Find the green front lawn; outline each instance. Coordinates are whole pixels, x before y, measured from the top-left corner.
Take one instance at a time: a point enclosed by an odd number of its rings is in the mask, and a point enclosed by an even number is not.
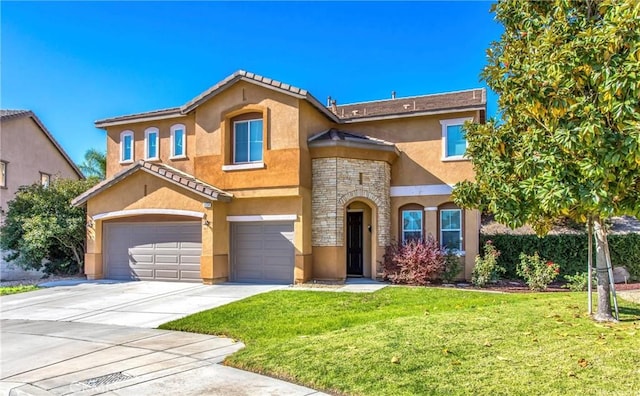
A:
[[[14,294],[31,291],[39,289],[38,288],[38,287],[34,285],[19,285],[15,286],[10,286],[0,287],[0,296],[3,295],[7,295]]]
[[[389,287],[373,294],[314,292],[287,290],[267,293],[165,324],[160,328],[228,336],[243,341],[247,347],[226,360],[232,366],[281,378],[329,392],[359,395],[494,394],[608,394],[635,395],[640,393],[640,306],[620,300],[622,321],[618,324],[597,324],[586,317],[586,293],[544,293],[502,294],[428,288]]]

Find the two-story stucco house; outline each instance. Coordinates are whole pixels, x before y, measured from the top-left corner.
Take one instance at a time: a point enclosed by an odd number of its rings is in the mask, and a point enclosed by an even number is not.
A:
[[[14,198],[20,186],[40,183],[46,185],[53,179],[58,177],[78,180],[85,177],[36,115],[31,110],[0,110],[0,222],[4,221],[4,216],[8,208],[8,202]],[[4,262],[3,258],[4,254],[0,250],[0,276],[4,281],[32,275],[37,277],[43,274],[33,271],[25,272]]]
[[[452,185],[461,180],[473,178],[472,163],[463,157],[466,145],[460,126],[466,121],[484,122],[486,107],[485,91],[481,89],[342,105],[322,104],[306,90],[240,70],[182,106],[100,120],[95,125],[107,131],[107,179],[74,200],[74,204],[88,206],[88,246],[85,267],[88,278],[183,280],[296,283],[313,279],[341,280],[349,276],[377,277],[385,247],[393,241],[430,235],[459,252],[465,263],[463,277],[470,278],[474,258],[478,251],[479,212],[459,209],[451,201]]]

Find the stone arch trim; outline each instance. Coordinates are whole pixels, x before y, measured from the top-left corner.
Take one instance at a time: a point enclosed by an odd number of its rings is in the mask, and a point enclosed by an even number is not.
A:
[[[344,219],[347,203],[351,202],[359,198],[368,200],[374,204],[373,213],[376,216],[377,240],[379,246],[387,246],[390,242],[390,230],[391,226],[390,205],[390,198],[387,196],[380,196],[366,189],[358,188],[344,194],[338,199],[337,228],[337,241],[340,246],[344,245]]]

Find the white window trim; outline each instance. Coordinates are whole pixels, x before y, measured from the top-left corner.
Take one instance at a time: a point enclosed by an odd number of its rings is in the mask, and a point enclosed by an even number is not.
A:
[[[8,163],[5,161],[0,161],[1,166],[0,167],[0,173],[1,171],[0,178],[0,188],[7,188],[7,173]]]
[[[470,160],[463,155],[447,156],[447,142],[448,126],[454,126],[463,125],[467,121],[473,121],[473,117],[467,117],[461,118],[439,120],[442,128],[442,161],[453,161]],[[468,147],[468,143],[465,138],[466,147]]]
[[[454,252],[459,255],[464,255],[464,251],[462,249],[463,235],[462,231],[463,225],[462,209],[440,209],[440,217],[439,222],[440,228],[439,233],[440,231],[440,238],[441,246],[445,246],[443,244],[444,237],[443,239],[443,231],[458,231],[460,234],[459,244],[457,249],[453,249]],[[447,211],[452,212],[450,211],[455,211],[459,213],[460,219],[460,228],[456,229],[444,229],[442,226],[442,213]]]
[[[171,126],[170,130],[171,136],[171,146],[170,159],[182,159],[187,158],[186,153],[186,128],[184,124],[176,124]],[[178,130],[182,130],[183,135],[182,137],[183,149],[183,153],[175,156],[175,132]]]
[[[153,161],[155,160],[159,160],[159,154],[160,150],[159,143],[159,129],[155,127],[150,127],[145,130],[145,144],[144,142],[145,150],[145,160]],[[149,150],[149,135],[153,133],[155,133],[156,152],[156,156],[154,157],[149,157],[148,148]]]
[[[135,143],[133,130],[126,130],[121,132],[120,137],[120,164],[126,164],[133,163],[135,155],[134,156],[135,151],[134,146]],[[124,140],[127,135],[131,138],[131,154],[130,159],[124,159],[124,151],[125,149]]]
[[[43,172],[40,172],[40,184],[45,187],[48,187],[51,183],[51,174]],[[46,178],[46,183],[44,182],[45,180]]]
[[[424,236],[423,224],[424,220],[423,215],[423,210],[413,209],[408,209],[407,210],[403,210],[401,211],[402,231],[401,229],[402,237],[402,242],[406,244],[405,236],[405,232],[416,232],[416,230],[405,230],[404,225],[404,213],[407,212],[412,212],[419,213],[420,215],[421,224],[420,231],[420,238],[421,240]]]
[[[264,161],[264,120],[261,118],[255,118],[257,119],[242,120],[233,122],[233,165],[254,164],[262,164]],[[250,126],[248,130],[249,132],[248,158],[249,160],[245,162],[237,162],[235,157],[236,149],[236,123],[249,123],[253,121],[261,121],[263,124],[263,130],[262,153],[261,157],[263,158],[259,161],[250,161]],[[253,168],[245,168],[248,169],[255,169]]]

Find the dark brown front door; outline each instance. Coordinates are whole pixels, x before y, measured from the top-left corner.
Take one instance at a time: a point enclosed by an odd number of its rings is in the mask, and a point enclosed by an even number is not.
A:
[[[363,229],[362,231],[363,216],[363,212],[347,212],[347,276],[363,276]]]

